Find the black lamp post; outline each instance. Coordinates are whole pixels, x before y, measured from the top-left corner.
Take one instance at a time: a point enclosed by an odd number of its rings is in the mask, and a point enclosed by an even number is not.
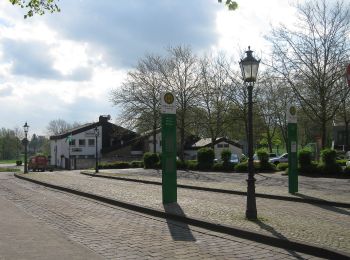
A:
[[[98,173],[99,172],[98,165],[98,142],[99,130],[97,126],[96,126],[94,130],[95,134],[95,145],[96,149],[95,156],[96,161],[95,162],[95,173]]]
[[[256,60],[253,56],[249,46],[246,52],[246,57],[239,62],[242,74],[244,81],[247,86],[248,90],[248,175],[247,184],[248,184],[247,191],[247,197],[246,218],[251,220],[257,219],[257,213],[255,191],[254,166],[253,161],[253,111],[252,92],[254,84],[256,81],[260,60]]]
[[[29,126],[26,121],[25,124],[23,127],[25,133],[25,137],[23,141],[25,147],[24,162],[24,173],[28,173],[27,160],[27,149],[28,141],[27,136],[29,128]]]

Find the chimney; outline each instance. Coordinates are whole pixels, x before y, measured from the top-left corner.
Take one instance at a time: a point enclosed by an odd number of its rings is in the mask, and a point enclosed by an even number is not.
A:
[[[100,115],[99,118],[99,122],[102,123],[107,123],[111,118],[111,116],[109,115]]]

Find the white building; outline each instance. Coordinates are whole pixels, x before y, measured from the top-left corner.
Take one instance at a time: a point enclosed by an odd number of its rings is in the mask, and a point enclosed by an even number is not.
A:
[[[133,147],[130,145],[137,135],[134,132],[108,122],[110,118],[109,116],[100,116],[98,122],[86,124],[69,130],[61,134],[53,136],[50,136],[50,147],[51,153],[50,164],[59,167],[68,169],[70,164],[70,169],[77,169],[94,167],[96,160],[96,143],[95,128],[97,128],[99,134],[97,137],[97,157],[100,161],[103,155],[107,155],[113,151],[117,150],[121,151],[119,156],[125,156],[124,152],[129,155],[132,149],[124,149],[127,147]],[[114,156],[119,155],[116,152]],[[69,138],[71,140],[69,146]]]

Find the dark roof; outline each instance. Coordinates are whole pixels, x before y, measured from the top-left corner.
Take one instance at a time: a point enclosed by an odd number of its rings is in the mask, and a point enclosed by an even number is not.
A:
[[[111,128],[112,129],[118,129],[118,132],[131,133],[135,133],[131,131],[120,126],[110,123],[106,121],[102,121],[100,120],[99,122],[89,123],[73,128],[68,130],[63,133],[56,135],[50,136],[50,140],[55,140],[67,138],[70,134],[75,135],[81,133],[99,126],[106,126]]]
[[[84,132],[88,130],[93,129],[97,126],[102,126],[100,125],[105,124],[105,122],[98,122],[94,123],[90,123],[79,126],[68,130],[63,133],[56,135],[50,136],[50,140],[56,140],[65,138],[69,136],[70,134],[75,135],[79,133]]]

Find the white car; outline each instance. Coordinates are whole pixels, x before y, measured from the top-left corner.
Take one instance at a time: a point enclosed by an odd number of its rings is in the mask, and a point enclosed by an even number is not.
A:
[[[269,159],[270,164],[271,163],[274,163],[276,165],[282,162],[288,162],[288,153],[284,153],[286,154],[282,154],[281,156]]]

